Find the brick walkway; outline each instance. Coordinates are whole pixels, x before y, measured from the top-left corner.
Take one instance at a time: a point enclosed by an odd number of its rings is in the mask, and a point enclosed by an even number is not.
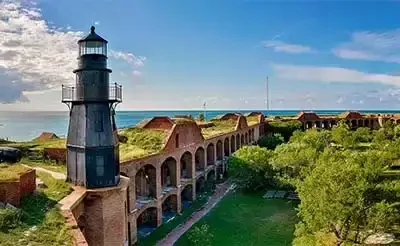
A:
[[[212,209],[229,191],[235,187],[227,181],[225,183],[218,185],[215,192],[211,197],[202,209],[196,212],[190,217],[181,225],[176,228],[172,231],[163,239],[158,242],[156,246],[170,246],[174,244],[178,239],[198,221]]]

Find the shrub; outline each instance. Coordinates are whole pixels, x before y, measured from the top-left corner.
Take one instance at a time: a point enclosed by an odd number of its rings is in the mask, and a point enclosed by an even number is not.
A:
[[[259,145],[266,148],[274,150],[272,149],[274,149],[279,145],[283,143],[284,143],[284,139],[282,135],[280,133],[276,133],[271,135],[266,136],[262,136],[259,141]]]
[[[192,244],[190,245],[199,246],[205,246],[212,245],[211,242],[213,235],[210,231],[209,233],[209,226],[206,224],[204,224],[200,226],[201,227],[195,226],[191,231],[190,229],[189,235],[188,237]]]
[[[21,211],[18,209],[12,209],[6,208],[4,209],[0,209],[0,230],[5,231],[15,228],[19,225],[21,221],[22,215]]]
[[[296,120],[291,120],[293,121],[274,121],[268,122],[268,131],[274,133],[280,133],[283,137],[285,141],[288,141],[292,135],[296,130],[302,130],[302,123]]]

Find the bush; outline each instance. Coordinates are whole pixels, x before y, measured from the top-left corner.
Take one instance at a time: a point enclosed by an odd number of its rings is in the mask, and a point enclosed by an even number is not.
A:
[[[284,139],[282,135],[280,133],[276,133],[271,135],[266,136],[262,136],[259,141],[259,145],[266,148],[274,150],[272,149],[274,149],[279,145],[283,143],[284,143]]]
[[[15,228],[19,225],[21,221],[22,215],[21,211],[18,209],[12,209],[6,208],[4,209],[0,209],[0,230],[5,231]]]
[[[197,121],[204,121],[205,119],[205,117],[203,113],[199,113],[197,119]]]
[[[300,122],[296,120],[293,120],[289,121],[274,121],[268,122],[268,129],[267,131],[274,133],[278,133],[282,135],[285,141],[288,141],[292,135],[296,130],[303,130],[301,122]]]
[[[188,237],[192,244],[190,245],[199,246],[205,246],[212,245],[211,242],[213,236],[211,232],[209,232],[209,226],[206,224],[204,224],[200,226],[201,227],[196,226],[191,230],[190,231]]]

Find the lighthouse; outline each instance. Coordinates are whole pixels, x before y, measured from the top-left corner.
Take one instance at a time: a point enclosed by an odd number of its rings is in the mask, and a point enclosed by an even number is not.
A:
[[[107,66],[107,41],[97,34],[93,25],[89,34],[84,38],[78,41],[79,50],[78,57],[78,68],[73,71],[75,75],[76,81],[74,85],[70,86],[62,85],[62,102],[68,105],[70,112],[69,124],[67,142],[67,180],[75,185],[83,186],[89,189],[117,186],[120,180],[119,171],[119,147],[117,131],[115,120],[115,108],[117,104],[122,102],[122,87],[116,83],[110,83],[109,79],[111,71]]]

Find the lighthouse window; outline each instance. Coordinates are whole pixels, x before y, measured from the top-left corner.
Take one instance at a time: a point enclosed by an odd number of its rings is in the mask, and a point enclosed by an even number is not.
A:
[[[104,176],[104,158],[105,157],[97,155],[99,156],[96,156],[96,176]]]
[[[96,111],[94,115],[95,117],[95,131],[98,132],[103,132],[104,128],[103,127],[103,112],[101,111],[97,111],[97,113]]]

